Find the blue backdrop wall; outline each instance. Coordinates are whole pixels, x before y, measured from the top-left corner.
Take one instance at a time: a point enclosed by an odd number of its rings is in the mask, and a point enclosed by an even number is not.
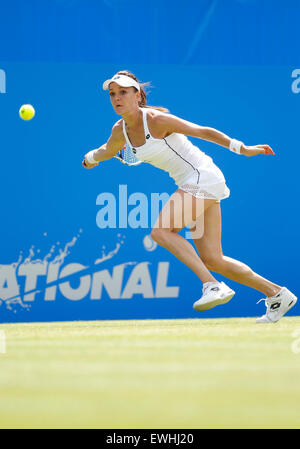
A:
[[[0,144],[2,160],[0,168],[1,202],[0,273],[0,322],[69,320],[254,316],[264,313],[263,303],[256,305],[261,293],[230,281],[237,294],[229,304],[201,314],[192,309],[192,302],[201,296],[201,283],[194,274],[165,250],[150,241],[151,215],[156,213],[153,203],[159,194],[172,194],[176,186],[166,174],[146,164],[136,167],[126,167],[116,160],[107,161],[95,170],[86,171],[81,166],[82,155],[106,141],[117,118],[112,109],[107,93],[101,90],[102,82],[120,69],[130,69],[143,81],[152,81],[148,103],[167,106],[172,113],[193,122],[213,127],[249,144],[268,143],[276,153],[275,157],[239,157],[221,147],[195,139],[191,140],[214,159],[223,172],[231,192],[230,198],[221,202],[223,221],[222,234],[224,254],[245,262],[262,275],[297,292],[299,288],[298,271],[299,237],[299,136],[300,74],[299,31],[300,1],[243,0],[157,1],[148,2],[133,0],[55,0],[42,2],[0,1]],[[101,229],[101,215],[108,204],[105,197],[116,210],[116,227]],[[29,122],[22,121],[17,113],[23,103],[33,104],[37,115]],[[300,313],[296,306],[290,314]]]

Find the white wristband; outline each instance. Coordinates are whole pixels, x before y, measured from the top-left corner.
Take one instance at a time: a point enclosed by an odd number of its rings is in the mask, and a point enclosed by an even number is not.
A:
[[[99,162],[94,159],[94,154],[96,150],[92,150],[86,154],[85,159],[86,159],[88,163],[93,164],[95,164]]]
[[[230,148],[229,146],[230,151],[232,151],[238,154],[240,154],[240,151],[243,144],[244,143],[235,139],[231,139],[230,144]]]

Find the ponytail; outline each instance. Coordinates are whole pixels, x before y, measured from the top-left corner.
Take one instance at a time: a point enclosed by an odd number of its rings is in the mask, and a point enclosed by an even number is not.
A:
[[[147,105],[147,96],[146,92],[144,88],[149,87],[150,83],[149,82],[145,83],[140,83],[137,78],[134,74],[126,70],[123,70],[116,73],[120,75],[125,75],[132,78],[140,84],[140,89],[141,99],[139,103],[139,106],[143,108],[150,108],[158,110],[162,112],[168,113],[169,111],[168,109],[160,106],[153,106]]]

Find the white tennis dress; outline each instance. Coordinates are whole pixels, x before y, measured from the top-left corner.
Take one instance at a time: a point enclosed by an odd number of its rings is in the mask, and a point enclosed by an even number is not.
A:
[[[216,166],[211,158],[194,145],[191,142],[184,134],[174,133],[162,139],[154,138],[149,131],[147,120],[147,112],[151,108],[141,108],[143,115],[143,120],[145,136],[145,144],[138,147],[133,147],[128,137],[126,130],[125,122],[123,119],[123,131],[127,144],[138,159],[144,162],[149,163],[156,167],[168,172],[169,176],[173,178],[176,184],[180,189],[189,193],[197,198],[222,200],[230,196],[230,191],[226,184],[224,176],[220,169]]]

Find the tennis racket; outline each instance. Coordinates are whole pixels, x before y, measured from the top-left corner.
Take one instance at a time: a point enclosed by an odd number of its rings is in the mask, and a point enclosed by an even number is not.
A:
[[[141,164],[143,162],[139,160],[138,160],[133,152],[128,146],[126,143],[125,146],[113,157],[115,158],[122,162],[124,164],[130,166],[136,166]],[[84,160],[82,164],[86,165]]]
[[[119,160],[124,164],[130,166],[136,166],[141,164],[143,162],[139,160],[138,160],[132,150],[128,146],[126,143],[124,146],[114,157]]]

